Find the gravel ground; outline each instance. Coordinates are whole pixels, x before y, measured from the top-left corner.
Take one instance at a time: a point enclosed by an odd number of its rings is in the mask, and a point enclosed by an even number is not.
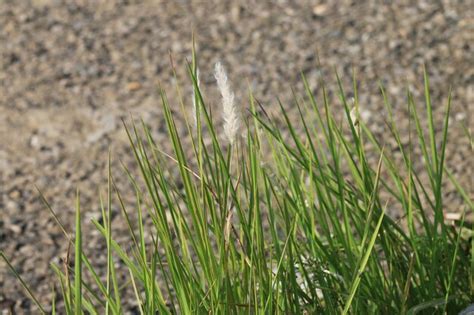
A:
[[[332,99],[336,99],[334,73],[335,68],[349,88],[353,68],[360,83],[360,102],[366,118],[376,133],[383,137],[385,116],[378,86],[379,81],[385,84],[402,129],[408,126],[405,110],[407,86],[413,90],[417,99],[422,97],[422,64],[427,65],[431,80],[436,119],[440,121],[450,85],[453,93],[452,127],[447,159],[460,181],[472,191],[472,157],[467,140],[462,134],[461,124],[468,125],[474,102],[474,18],[472,2],[466,1],[329,1],[324,3],[309,1],[118,1],[71,1],[38,0],[24,1],[2,0],[0,8],[0,246],[43,303],[49,302],[54,279],[49,264],[60,260],[66,254],[67,242],[41,202],[35,184],[42,190],[67,227],[71,228],[75,190],[80,187],[82,207],[87,217],[98,216],[98,190],[104,183],[108,147],[112,148],[115,169],[119,169],[119,159],[132,166],[132,160],[121,122],[121,118],[141,117],[150,125],[158,141],[165,140],[157,83],[165,88],[172,103],[178,107],[170,61],[172,55],[185,102],[191,107],[190,85],[186,76],[185,61],[190,59],[192,29],[196,33],[202,84],[211,105],[217,104],[217,93],[212,73],[213,64],[220,59],[225,65],[240,104],[244,104],[249,86],[270,112],[277,113],[276,95],[285,103],[291,116],[296,118],[296,111],[291,105],[291,86],[299,93],[303,90],[299,74],[304,72],[317,95],[321,93],[318,81],[321,76],[326,80]],[[11,308],[19,314],[33,312],[34,308],[4,263],[0,261],[0,308],[6,315]],[[104,262],[103,245],[97,233],[87,231],[86,245],[98,264]],[[461,208],[461,201],[447,184],[446,196],[450,211]],[[117,238],[126,243],[125,226],[119,216],[113,221]],[[133,194],[126,195],[126,202],[133,203]],[[126,187],[126,183],[119,178],[119,186]]]

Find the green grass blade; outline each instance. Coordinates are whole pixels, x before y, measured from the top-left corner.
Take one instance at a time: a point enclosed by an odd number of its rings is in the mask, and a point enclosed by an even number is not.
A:
[[[75,250],[74,281],[75,285],[74,292],[74,304],[75,314],[82,314],[82,241],[81,220],[81,216],[79,196],[79,191],[77,191],[76,198],[76,219],[75,244]]]
[[[349,311],[358,288],[361,280],[362,275],[367,265],[370,256],[374,247],[383,220],[386,207],[386,205],[379,218],[376,226],[367,247],[363,257],[357,270],[356,277],[352,283],[348,298],[347,298],[344,309],[342,313],[346,315]]]
[[[41,313],[42,314],[46,314],[45,310],[38,300],[29,287],[12,265],[8,258],[5,255],[3,251],[0,251],[0,255],[16,278],[17,278],[21,285],[22,286],[38,308]]]

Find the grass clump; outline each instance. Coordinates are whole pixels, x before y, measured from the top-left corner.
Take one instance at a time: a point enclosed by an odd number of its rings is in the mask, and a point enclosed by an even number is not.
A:
[[[435,133],[428,79],[425,75],[425,94],[428,129],[423,131],[420,114],[410,93],[407,98],[412,121],[416,129],[408,146],[403,145],[389,102],[384,96],[389,118],[388,126],[402,156],[401,164],[384,148],[361,118],[355,85],[353,102],[349,102],[339,80],[339,92],[346,119],[339,123],[331,111],[325,89],[321,103],[317,101],[303,76],[307,94],[305,101],[294,101],[301,116],[299,122],[291,121],[283,107],[281,113],[286,126],[276,125],[250,94],[250,119],[244,120],[238,117],[227,77],[221,65],[216,66],[216,77],[224,99],[224,111],[233,117],[224,117],[225,141],[212,118],[199,88],[196,62],[188,69],[194,86],[193,114],[190,130],[193,146],[191,158],[183,146],[165,92],[160,90],[172,152],[167,152],[155,142],[149,129],[143,124],[142,128],[132,123],[126,129],[141,176],[137,179],[125,168],[137,196],[137,209],[126,209],[109,170],[108,198],[102,205],[102,221],[92,221],[107,243],[107,267],[105,282],[81,249],[81,226],[79,202],[77,206],[76,235],[69,240],[75,249],[75,264],[72,270],[53,267],[58,276],[66,313],[117,314],[124,312],[122,291],[124,286],[132,286],[140,314],[341,314],[384,314],[455,313],[472,301],[474,264],[471,241],[462,235],[471,233],[462,220],[455,228],[444,221],[443,182],[451,179],[466,203],[462,213],[474,210],[472,201],[445,166],[450,104],[448,100],[442,133]],[[129,226],[132,243],[126,251],[112,237],[111,210],[114,199],[121,207]],[[421,150],[428,182],[422,182],[419,171],[414,170],[412,151],[416,145]],[[129,282],[120,283],[116,275],[117,260],[129,270]],[[386,214],[389,207],[402,209],[405,224],[396,221]],[[179,184],[165,176],[170,160],[179,171]],[[145,232],[144,211],[151,217],[155,230]],[[131,218],[135,214],[139,225],[133,226]],[[93,283],[84,281],[86,272]],[[377,163],[369,162],[376,155]]]

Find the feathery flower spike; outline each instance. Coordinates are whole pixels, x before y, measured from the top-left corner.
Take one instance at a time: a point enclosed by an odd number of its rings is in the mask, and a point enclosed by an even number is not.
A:
[[[357,126],[359,123],[359,114],[358,109],[355,105],[355,101],[353,97],[351,100],[353,107],[350,112],[350,117],[352,122],[354,126]]]
[[[193,85],[193,112],[192,110],[194,124],[194,128],[196,131],[198,127],[197,108],[197,95],[196,90]],[[196,83],[198,90],[200,86],[199,72],[199,69],[197,69],[196,72]]]
[[[228,80],[227,76],[223,67],[219,61],[215,65],[215,76],[217,83],[219,89],[222,96],[223,111],[222,113],[224,121],[224,132],[231,145],[235,141],[240,122],[237,114],[236,107],[234,103],[234,94],[231,90]]]

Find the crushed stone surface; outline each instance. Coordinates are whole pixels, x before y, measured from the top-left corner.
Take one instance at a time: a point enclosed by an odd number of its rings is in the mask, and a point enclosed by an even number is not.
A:
[[[407,130],[406,89],[412,90],[418,106],[423,107],[423,64],[430,76],[435,119],[439,132],[450,86],[452,90],[451,132],[446,162],[462,184],[471,190],[472,170],[472,152],[461,125],[468,126],[473,112],[474,96],[474,7],[467,1],[255,1],[118,1],[4,0],[0,2],[0,248],[43,303],[49,305],[55,280],[50,263],[62,264],[69,244],[42,202],[36,187],[40,189],[69,231],[73,231],[74,203],[77,187],[81,193],[81,204],[86,218],[100,217],[99,189],[105,195],[109,147],[113,158],[112,168],[126,203],[133,206],[134,194],[121,172],[121,162],[133,169],[133,159],[122,122],[142,117],[162,146],[169,149],[158,87],[163,87],[179,118],[180,107],[175,86],[178,81],[185,106],[192,106],[191,86],[185,63],[191,60],[192,32],[195,32],[203,92],[211,107],[218,111],[219,97],[212,71],[215,62],[222,61],[243,113],[248,107],[247,95],[249,87],[268,112],[278,118],[278,97],[286,107],[291,118],[298,119],[291,90],[304,97],[301,73],[305,74],[314,93],[321,99],[321,77],[326,81],[332,103],[340,105],[334,71],[338,72],[350,98],[353,70],[358,80],[361,115],[383,139],[387,116],[379,90],[380,82],[384,85],[401,130]],[[0,309],[4,315],[11,311],[28,314],[36,310],[4,262],[0,260]],[[85,249],[97,265],[105,266],[105,245],[97,232],[85,226]],[[116,207],[113,230],[119,242],[127,244],[127,229]],[[445,199],[450,211],[460,210],[463,201],[447,186]],[[187,133],[182,119],[177,120],[184,137]],[[131,301],[129,310],[132,315],[136,308]],[[177,68],[175,78],[171,63]],[[405,133],[401,141],[408,141]]]

